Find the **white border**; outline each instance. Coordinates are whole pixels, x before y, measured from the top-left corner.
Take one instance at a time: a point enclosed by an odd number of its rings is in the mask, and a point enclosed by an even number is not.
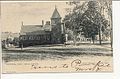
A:
[[[42,73],[38,74],[40,73],[26,74],[2,74],[2,78],[0,79],[120,79],[120,2],[118,1],[113,1],[113,46],[114,50],[113,48],[114,53],[113,51],[114,55],[114,72],[112,73]]]
[[[113,76],[114,74],[114,79],[120,79],[120,1],[113,1],[113,35],[114,45],[113,43],[114,51],[113,49],[114,53],[113,51],[114,55],[114,72]]]
[[[2,1],[0,2],[9,3],[20,2],[20,3],[25,2],[35,2],[33,3],[42,2],[69,2],[67,1],[46,1],[42,0],[44,1],[40,0],[42,1]]]

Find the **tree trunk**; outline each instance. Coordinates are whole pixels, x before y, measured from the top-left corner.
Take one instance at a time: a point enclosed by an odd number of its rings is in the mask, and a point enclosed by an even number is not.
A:
[[[75,46],[76,44],[76,35],[74,35],[74,39],[73,40]]]
[[[92,36],[92,39],[94,45],[95,37],[96,36]]]
[[[99,33],[99,43],[101,46],[101,26],[100,24]]]
[[[92,40],[93,42],[94,45],[94,40]]]
[[[111,14],[110,18],[111,24],[110,22],[111,30],[110,38],[111,40],[111,49],[113,49],[113,28],[112,24],[113,26],[112,21],[112,14]]]

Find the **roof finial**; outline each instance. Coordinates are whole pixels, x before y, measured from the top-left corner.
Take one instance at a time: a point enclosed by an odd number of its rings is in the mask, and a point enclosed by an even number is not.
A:
[[[22,26],[24,25],[23,21],[21,22]]]
[[[55,4],[55,9],[57,9],[57,6]]]

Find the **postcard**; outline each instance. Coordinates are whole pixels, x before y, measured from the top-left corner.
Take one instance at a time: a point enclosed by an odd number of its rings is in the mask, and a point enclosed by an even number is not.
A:
[[[63,72],[74,72],[78,73],[85,72],[113,72],[113,33],[112,28],[113,30],[112,21],[112,1],[110,0],[84,0],[80,1],[76,0],[78,1],[36,1],[38,2],[23,1],[19,2],[15,1],[8,1],[10,2],[5,1],[1,1],[1,23],[2,27],[1,34],[2,56],[2,73],[29,73],[58,72],[62,73]]]

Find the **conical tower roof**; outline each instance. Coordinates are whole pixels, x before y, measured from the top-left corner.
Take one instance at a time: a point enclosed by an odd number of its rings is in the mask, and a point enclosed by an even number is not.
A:
[[[61,17],[56,7],[55,8],[55,9],[52,15],[51,19],[54,18],[61,18]]]

